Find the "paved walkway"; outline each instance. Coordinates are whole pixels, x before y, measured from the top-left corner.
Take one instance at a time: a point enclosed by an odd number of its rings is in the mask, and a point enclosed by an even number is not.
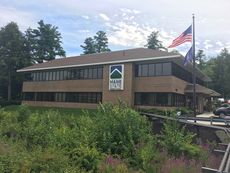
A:
[[[214,117],[218,118],[219,117],[215,115],[211,112],[205,112],[205,113],[197,115],[197,117],[208,118]],[[227,125],[223,122],[214,122],[216,123],[212,123],[212,125],[224,126]],[[211,123],[210,122],[198,121],[197,122],[197,123],[209,125],[211,125]],[[229,122],[229,119],[225,119],[228,120]]]

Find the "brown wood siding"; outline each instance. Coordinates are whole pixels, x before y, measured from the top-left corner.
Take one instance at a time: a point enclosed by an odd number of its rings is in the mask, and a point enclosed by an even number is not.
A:
[[[184,94],[184,90],[187,84],[188,83],[184,81],[173,76],[158,76],[156,77],[135,77],[134,84],[134,91],[137,92],[171,92],[180,94]]]
[[[102,92],[102,79],[92,79],[88,80],[71,80],[55,81],[51,81],[33,82],[24,82],[23,85],[23,92]]]

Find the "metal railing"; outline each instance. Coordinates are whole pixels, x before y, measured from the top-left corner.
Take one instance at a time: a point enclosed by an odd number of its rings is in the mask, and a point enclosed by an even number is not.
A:
[[[144,115],[152,119],[153,120],[160,119],[175,120],[179,122],[184,124],[188,124],[190,125],[202,127],[214,129],[224,131],[228,137],[230,141],[230,129],[225,127],[218,126],[214,126],[213,123],[214,122],[226,122],[226,120],[222,120],[219,118],[211,118],[193,117],[187,117],[179,116],[175,118],[176,117],[172,117],[161,115],[156,115],[156,114],[140,112],[141,115]],[[197,123],[197,121],[202,121],[206,122],[211,121],[213,122],[210,122],[210,125],[205,124]],[[230,123],[230,122],[228,119],[229,123]],[[193,121],[195,122],[192,122]]]
[[[229,173],[230,171],[230,142],[229,144],[225,144],[223,145],[227,145],[227,149],[225,151],[221,150],[213,150],[216,152],[222,153],[224,154],[223,158],[219,167],[219,169],[214,169],[206,167],[202,167],[202,172],[205,173]]]
[[[222,122],[228,125],[229,123],[230,125],[230,120],[228,120],[217,118],[211,118],[193,117],[176,117],[176,118],[160,115],[158,115],[150,113],[143,113],[142,111],[141,115],[144,115],[152,119],[153,120],[161,119],[172,120],[177,121],[181,123],[188,124],[201,127],[211,128],[211,129],[224,131],[230,142],[230,129],[225,127],[218,126],[214,126],[213,123],[216,122]],[[230,143],[228,144],[223,143],[219,143],[219,145],[223,145],[227,146],[226,150],[215,150],[213,151],[218,152],[224,154],[221,163],[219,167],[219,169],[215,169],[207,167],[202,167],[202,172],[205,173],[230,173]],[[197,123],[197,121],[201,121],[208,122],[210,121],[210,125],[203,124]],[[193,121],[195,122],[190,122]]]

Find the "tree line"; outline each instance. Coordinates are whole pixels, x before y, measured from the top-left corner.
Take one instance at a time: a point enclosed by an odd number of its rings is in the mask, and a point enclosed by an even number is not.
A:
[[[61,45],[61,33],[59,32],[57,27],[50,24],[45,24],[42,19],[38,23],[38,27],[34,29],[28,28],[24,33],[20,31],[18,26],[14,21],[8,24],[0,29],[0,99],[6,99],[9,101],[12,99],[19,99],[20,97],[21,89],[23,78],[22,74],[16,73],[16,70],[37,63],[41,63],[44,61],[48,61],[53,59],[57,56],[65,56],[65,52]]]
[[[62,37],[57,27],[50,24],[45,24],[43,20],[39,20],[37,28],[28,28],[25,32],[21,32],[18,26],[15,22],[11,22],[0,29],[0,100],[20,100],[21,96],[22,84],[24,78],[23,74],[16,73],[16,70],[34,64],[52,60],[59,56],[65,57],[65,52],[62,46]],[[230,73],[230,55],[227,49],[225,48],[215,57],[208,59],[203,50],[198,50],[196,57],[197,66],[213,80],[209,83],[209,87],[221,93],[223,97],[230,97],[229,77]],[[92,37],[87,37],[82,45],[80,45],[83,50],[83,54],[89,54],[107,52],[111,51],[108,45],[108,39],[105,31],[99,31]],[[148,36],[145,47],[155,50],[169,51],[165,48],[159,38],[159,31],[154,31]],[[178,52],[174,50],[172,52]]]

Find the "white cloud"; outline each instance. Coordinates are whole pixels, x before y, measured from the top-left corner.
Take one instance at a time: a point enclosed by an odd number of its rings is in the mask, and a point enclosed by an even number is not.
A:
[[[82,35],[75,38],[68,37],[68,39],[64,38],[66,43],[70,43],[72,39],[76,40],[76,44],[81,44],[82,38],[88,35],[88,32],[84,32],[83,30],[89,30],[90,33],[94,33],[99,29],[105,30],[113,43],[120,45],[119,49],[126,48],[121,45],[142,46],[145,44],[147,36],[155,29],[160,31],[160,35],[159,39],[163,41],[164,45],[168,46],[174,38],[178,36],[192,21],[191,14],[196,13],[196,36],[199,40],[200,45],[196,44],[198,48],[196,49],[204,49],[207,53],[212,52],[221,47],[226,47],[230,45],[229,40],[230,36],[230,32],[229,28],[230,24],[230,14],[229,12],[230,0],[218,0],[210,2],[210,0],[194,0],[189,2],[182,0],[172,0],[152,1],[144,0],[140,1],[126,0],[118,0],[114,1],[110,0],[106,1],[102,0],[95,0],[91,6],[93,0],[85,0],[77,3],[77,0],[70,0],[66,1],[60,0],[32,0],[34,1],[22,0],[19,1],[15,0],[2,0],[0,3],[0,26],[3,26],[9,22],[14,21],[18,23],[21,29],[26,29],[28,26],[35,27],[38,20],[43,19],[52,24],[58,24],[63,32],[73,32],[74,34],[80,30],[83,31]],[[73,28],[73,23],[77,23],[79,25]],[[65,20],[68,25],[62,24],[63,20]],[[180,10],[175,10],[175,7],[180,7]],[[124,23],[124,25],[119,25],[119,22]],[[208,9],[206,4],[210,4]],[[183,44],[180,48],[184,48]]]
[[[82,15],[81,17],[88,20],[89,18],[90,17],[86,15]]]
[[[221,41],[217,41],[216,44],[218,46],[223,47],[223,43]]]
[[[213,46],[212,44],[207,44],[204,46],[206,50],[207,49],[214,47]]]
[[[14,8],[10,7],[7,7],[0,5],[0,14],[1,18],[0,22],[0,26],[4,26],[10,22],[12,21],[17,23],[20,29],[25,30],[30,26],[30,27],[34,27],[35,26],[37,21],[36,17],[31,14],[31,13],[23,11],[24,10],[18,10]]]
[[[129,13],[138,14],[142,13],[140,11],[135,9],[121,8],[120,10],[125,13]]]
[[[111,19],[106,15],[102,13],[99,14],[99,15],[103,20],[108,21]]]

